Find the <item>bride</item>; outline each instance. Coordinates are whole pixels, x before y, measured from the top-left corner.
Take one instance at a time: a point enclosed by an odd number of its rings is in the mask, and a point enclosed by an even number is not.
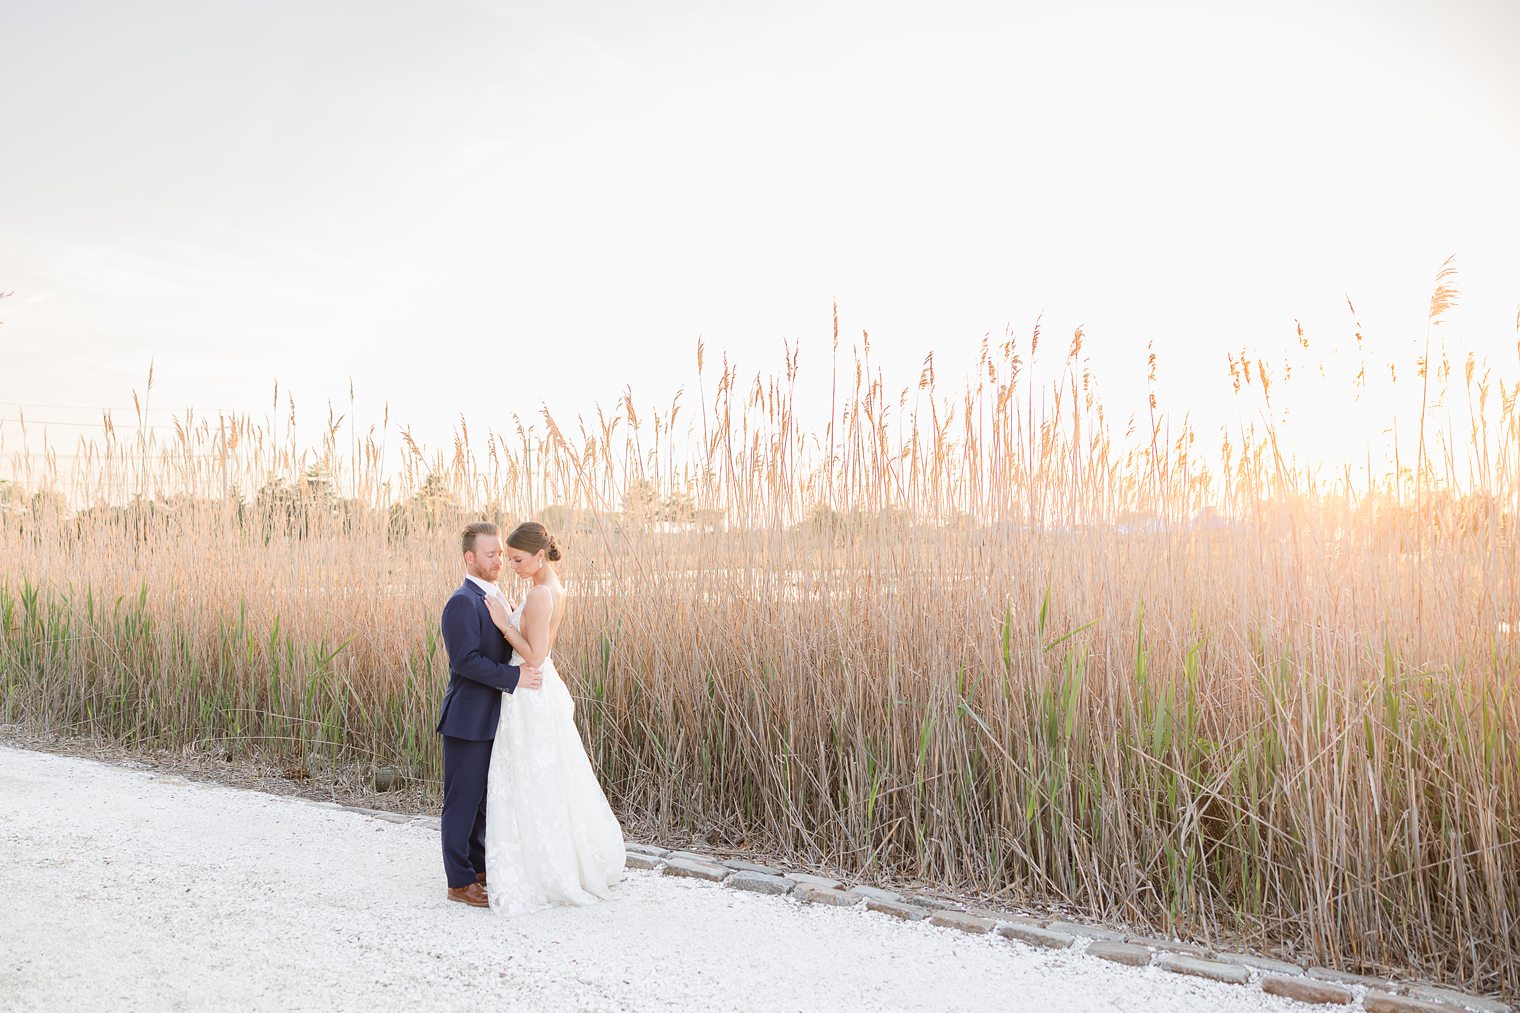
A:
[[[565,611],[566,594],[551,563],[562,558],[557,541],[539,522],[526,522],[514,529],[507,539],[507,560],[514,573],[532,584],[522,603],[511,613],[498,595],[485,598],[492,619],[515,651],[511,664],[541,666],[542,690],[525,694],[504,694],[487,784],[485,844],[489,905],[499,913],[518,914],[553,904],[585,904],[610,897],[611,887],[622,879],[625,862],[623,834],[593,771],[573,720],[574,702],[550,655]]]

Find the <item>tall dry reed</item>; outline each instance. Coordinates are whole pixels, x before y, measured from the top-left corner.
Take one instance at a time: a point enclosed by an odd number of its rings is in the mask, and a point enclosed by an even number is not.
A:
[[[441,759],[433,726],[447,667],[436,629],[440,604],[460,578],[454,532],[467,518],[544,519],[564,540],[575,608],[556,653],[575,684],[583,733],[611,798],[624,815],[686,835],[761,848],[870,877],[928,880],[1186,935],[1227,938],[1365,970],[1392,970],[1520,992],[1520,691],[1518,687],[1520,424],[1514,389],[1467,364],[1470,438],[1442,441],[1422,427],[1418,452],[1379,479],[1325,480],[1286,461],[1271,428],[1237,433],[1210,455],[1156,410],[1138,434],[1114,435],[1082,364],[1079,332],[1054,381],[1032,382],[1036,334],[985,346],[974,377],[947,393],[929,359],[916,387],[893,394],[864,343],[846,357],[826,425],[805,426],[795,403],[798,360],[752,382],[699,360],[698,408],[643,411],[632,396],[572,427],[555,418],[482,437],[463,425],[451,450],[430,453],[390,426],[360,434],[332,414],[320,441],[300,445],[288,402],[270,420],[176,415],[169,432],[108,418],[66,458],[41,453],[11,426],[13,478],[0,491],[0,702],[5,720],[106,736],[134,746],[213,742],[398,764],[436,780]],[[1237,386],[1281,400],[1264,366],[1230,360]]]

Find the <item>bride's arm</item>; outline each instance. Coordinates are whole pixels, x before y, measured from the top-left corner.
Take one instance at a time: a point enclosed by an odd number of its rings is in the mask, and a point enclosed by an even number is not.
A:
[[[523,658],[525,667],[538,667],[549,652],[549,624],[554,605],[553,591],[543,587],[536,587],[529,591],[521,618],[522,631],[514,627],[504,604],[496,597],[486,597],[486,604],[492,620],[508,642]]]
[[[548,587],[536,587],[528,592],[521,620],[522,630],[519,634],[515,629],[506,637],[528,666],[540,666],[549,652],[549,627],[554,605],[554,594]]]
[[[510,614],[503,600],[499,598],[489,596],[484,600],[492,621],[513,649],[526,656],[527,648],[527,642],[511,621]]]

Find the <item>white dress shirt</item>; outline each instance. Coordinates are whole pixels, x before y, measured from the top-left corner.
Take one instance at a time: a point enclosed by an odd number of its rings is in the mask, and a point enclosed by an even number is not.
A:
[[[467,579],[483,590],[487,597],[494,597],[505,603],[505,597],[503,593],[497,585],[479,578],[471,574],[466,574]]]

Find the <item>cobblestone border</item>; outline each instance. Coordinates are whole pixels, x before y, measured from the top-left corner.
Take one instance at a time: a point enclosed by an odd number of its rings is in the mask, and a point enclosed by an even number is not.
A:
[[[1306,1003],[1345,1006],[1358,1004],[1368,1013],[1516,1013],[1511,1006],[1497,1000],[1443,987],[1358,975],[1323,967],[1309,967],[1251,954],[1221,952],[1193,943],[1123,933],[1110,928],[1024,914],[978,909],[944,896],[899,893],[822,876],[785,871],[757,863],[627,841],[627,867],[705,881],[729,888],[767,895],[792,897],[797,902],[842,907],[862,906],[869,911],[909,921],[925,921],[943,929],[982,935],[996,935],[1020,945],[1056,950],[1069,950],[1128,966],[1145,967],[1250,988]],[[309,806],[357,813],[395,824],[439,828],[438,817],[414,816],[302,798]]]

